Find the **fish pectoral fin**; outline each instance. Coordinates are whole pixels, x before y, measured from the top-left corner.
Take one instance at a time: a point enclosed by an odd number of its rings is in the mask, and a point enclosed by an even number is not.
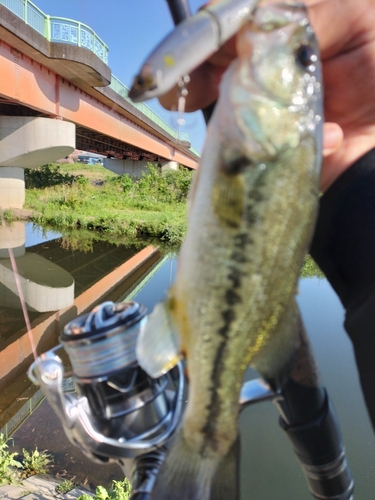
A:
[[[216,178],[212,190],[212,204],[214,212],[222,224],[235,228],[239,227],[242,222],[245,204],[245,182],[243,174],[230,175],[220,172]]]
[[[156,378],[166,373],[176,365],[181,359],[179,338],[175,329],[172,318],[169,311],[169,302],[165,301],[156,305],[153,311],[148,317],[141,329],[138,339],[136,349],[136,353],[139,365],[152,377]]]

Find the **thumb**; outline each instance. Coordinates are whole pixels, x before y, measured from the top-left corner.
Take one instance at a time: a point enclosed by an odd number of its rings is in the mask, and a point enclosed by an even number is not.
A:
[[[329,156],[337,151],[341,148],[343,141],[344,136],[342,128],[336,123],[328,122],[324,124],[323,131],[323,150],[322,152],[324,157]]]

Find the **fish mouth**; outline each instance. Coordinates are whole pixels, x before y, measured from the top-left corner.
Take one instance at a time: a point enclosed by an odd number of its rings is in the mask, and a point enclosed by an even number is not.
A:
[[[155,73],[151,68],[147,67],[142,68],[141,72],[135,76],[131,87],[129,91],[128,96],[133,102],[140,102],[144,100],[149,99],[153,96],[154,91],[158,88],[157,82],[157,78]]]

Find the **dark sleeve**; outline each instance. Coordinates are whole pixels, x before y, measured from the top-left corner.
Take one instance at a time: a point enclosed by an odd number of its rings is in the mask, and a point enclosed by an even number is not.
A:
[[[346,311],[345,327],[352,341],[364,396],[372,423],[375,430],[375,265],[375,148],[346,170],[327,191],[321,199],[318,219],[315,233],[310,250],[312,256],[325,274],[339,297]]]

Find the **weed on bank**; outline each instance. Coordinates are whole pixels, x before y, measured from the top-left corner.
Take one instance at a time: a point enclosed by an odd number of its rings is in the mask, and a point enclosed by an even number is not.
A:
[[[98,183],[83,175],[64,172],[62,167],[50,165],[26,172],[26,197],[25,208],[34,211],[33,222],[61,230],[72,229],[84,229],[105,233],[109,236],[126,236],[140,238],[153,238],[173,244],[182,242],[186,229],[186,200],[193,174],[188,169],[182,168],[162,174],[159,168],[149,164],[147,171],[137,180],[126,174],[121,176],[107,176]]]

